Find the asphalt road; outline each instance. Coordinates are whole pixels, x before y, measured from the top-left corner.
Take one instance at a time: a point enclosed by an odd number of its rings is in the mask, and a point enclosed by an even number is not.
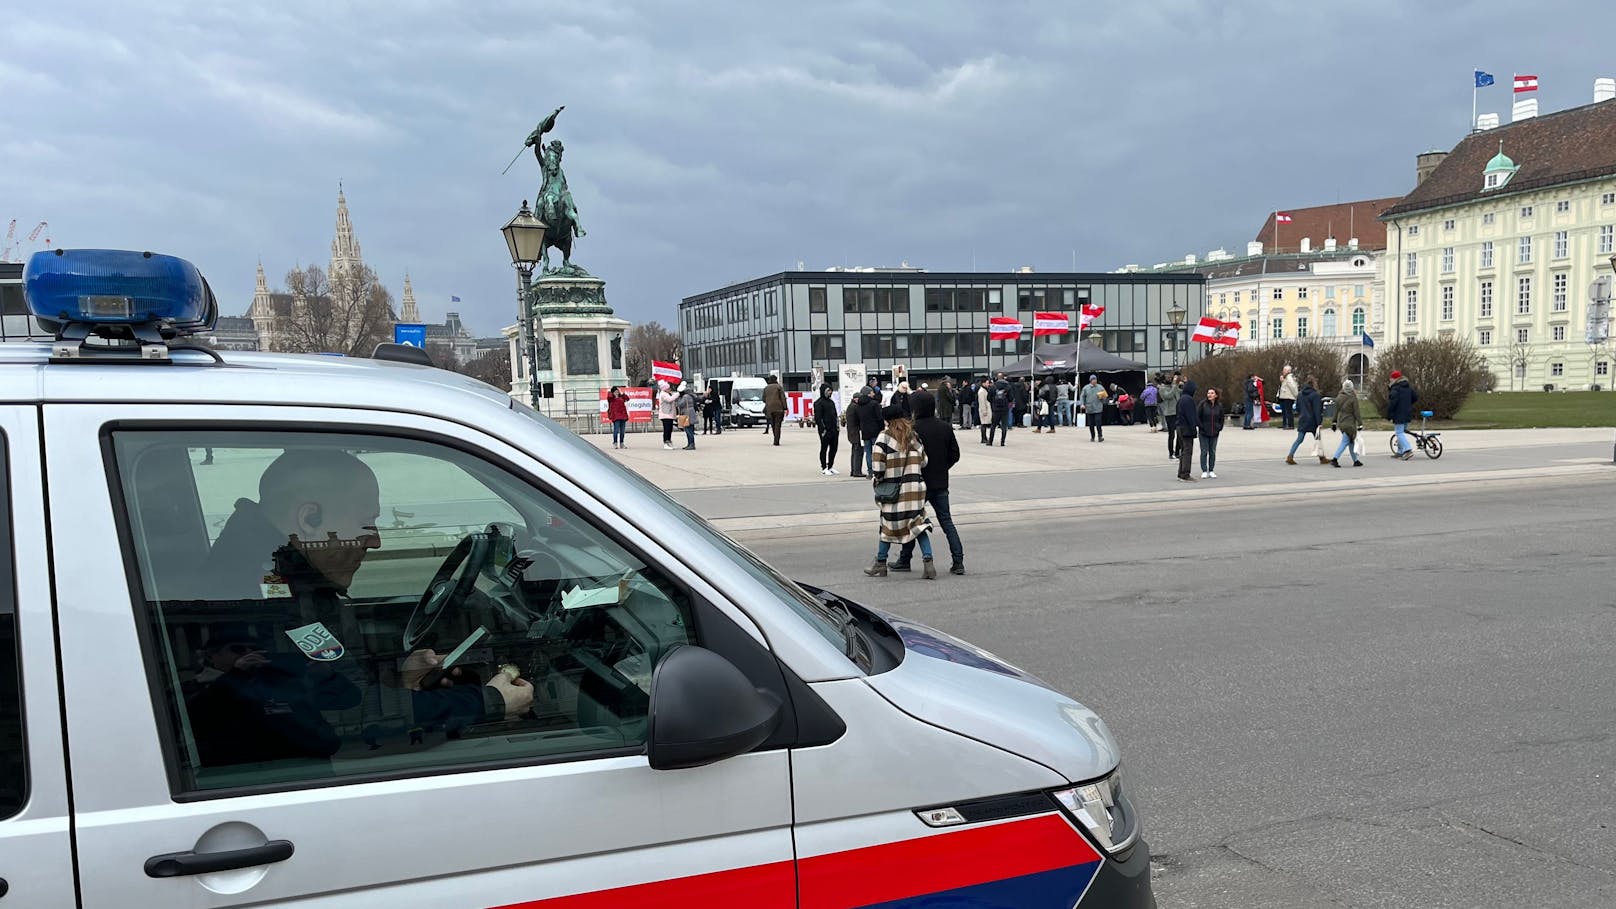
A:
[[[1122,743],[1125,769],[1156,857],[1156,888],[1163,907],[1616,907],[1616,558],[1616,473],[1608,474],[1469,482],[1430,489],[1366,488],[1344,496],[1263,495],[1038,515],[1036,520],[965,525],[968,576],[864,578],[875,533],[755,534],[747,544],[797,576],[954,632],[1022,666],[1098,710]]]

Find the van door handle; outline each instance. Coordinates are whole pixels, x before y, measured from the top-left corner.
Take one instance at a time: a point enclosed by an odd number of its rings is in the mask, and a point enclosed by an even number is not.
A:
[[[148,877],[166,878],[219,872],[281,862],[291,857],[294,852],[294,845],[288,840],[274,840],[259,846],[229,851],[200,853],[193,851],[173,853],[151,857],[145,862],[144,869]]]

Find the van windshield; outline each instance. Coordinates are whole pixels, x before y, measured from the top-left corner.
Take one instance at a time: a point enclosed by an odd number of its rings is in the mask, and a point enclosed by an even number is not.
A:
[[[762,389],[753,387],[746,388],[735,388],[733,394],[733,399],[740,402],[751,401],[762,401]]]

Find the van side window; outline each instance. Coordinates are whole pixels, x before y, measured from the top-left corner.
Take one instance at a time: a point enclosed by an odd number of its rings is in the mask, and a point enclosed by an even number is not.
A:
[[[694,639],[688,594],[572,510],[506,470],[456,448],[410,439],[342,433],[171,431],[115,431],[113,445],[131,555],[138,570],[136,607],[177,795],[299,786],[636,752],[645,742],[651,672],[664,653]]]
[[[0,434],[0,820],[20,812],[27,799],[26,747],[20,684],[20,661],[16,620],[16,602],[11,535],[11,504],[9,498],[9,464],[5,438]]]

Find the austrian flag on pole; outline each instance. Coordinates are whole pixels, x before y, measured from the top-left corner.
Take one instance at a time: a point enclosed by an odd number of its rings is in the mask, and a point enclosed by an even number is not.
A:
[[[1515,74],[1513,82],[1513,89],[1514,93],[1534,92],[1538,90],[1538,77],[1534,75]]]
[[[682,379],[682,371],[679,365],[675,363],[668,363],[652,360],[652,382],[665,381],[675,387]]]
[[[1192,342],[1221,345],[1233,347],[1237,345],[1240,335],[1240,323],[1235,321],[1224,321],[1208,316],[1200,319],[1191,337]]]
[[[1017,319],[1009,317],[991,317],[990,322],[990,338],[996,340],[1018,338],[1025,328]]]
[[[1069,317],[1063,313],[1055,312],[1034,312],[1034,336],[1054,335],[1067,333],[1070,329]]]
[[[1080,330],[1087,329],[1092,322],[1105,312],[1105,308],[1103,305],[1091,304],[1085,304],[1080,308],[1079,325]]]

